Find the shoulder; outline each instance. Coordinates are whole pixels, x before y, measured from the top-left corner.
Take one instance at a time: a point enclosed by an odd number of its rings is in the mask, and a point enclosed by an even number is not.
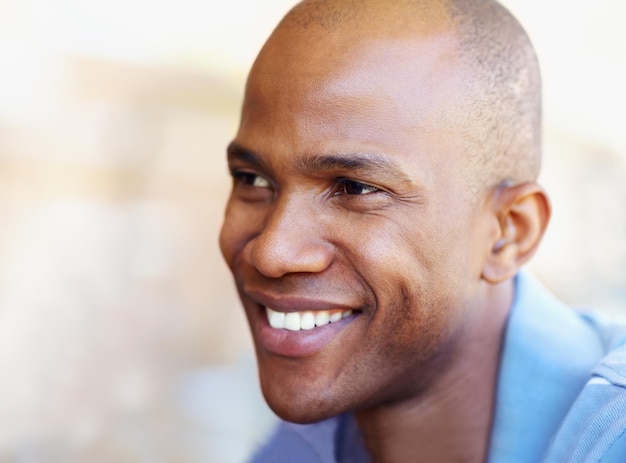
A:
[[[626,327],[619,324],[608,324],[590,317],[590,322],[596,325],[608,352],[604,358],[593,369],[591,378],[587,382],[570,409],[551,446],[546,462],[583,462],[622,463],[626,461]]]

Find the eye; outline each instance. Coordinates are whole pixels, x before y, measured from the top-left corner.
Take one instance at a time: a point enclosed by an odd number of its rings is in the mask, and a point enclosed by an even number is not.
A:
[[[243,184],[243,185],[260,188],[271,188],[271,183],[264,177],[260,175],[250,172],[244,171],[236,171],[236,170],[232,172],[232,176],[236,182]]]
[[[338,193],[342,193],[350,195],[364,195],[374,193],[381,191],[377,188],[373,186],[356,181],[348,179],[339,179],[339,189]]]

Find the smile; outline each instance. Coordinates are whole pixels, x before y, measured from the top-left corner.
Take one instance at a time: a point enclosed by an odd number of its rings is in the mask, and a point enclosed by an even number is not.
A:
[[[314,311],[290,312],[280,312],[266,307],[267,318],[270,326],[275,329],[283,329],[291,331],[309,330],[336,322],[349,317],[353,314],[353,310],[338,310],[330,311],[326,310]]]

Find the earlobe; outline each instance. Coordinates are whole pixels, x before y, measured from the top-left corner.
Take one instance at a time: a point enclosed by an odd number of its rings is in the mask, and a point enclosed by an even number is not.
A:
[[[505,185],[493,195],[493,205],[494,222],[496,229],[492,239],[488,244],[487,255],[482,272],[482,278],[490,283],[496,284],[513,277],[522,265],[526,263],[537,250],[548,224],[551,213],[550,202],[543,188],[533,181],[509,187]]]

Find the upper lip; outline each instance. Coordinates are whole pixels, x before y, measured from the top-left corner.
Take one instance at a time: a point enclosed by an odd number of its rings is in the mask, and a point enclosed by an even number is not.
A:
[[[292,312],[311,311],[341,309],[351,310],[356,310],[355,306],[342,302],[338,302],[322,299],[310,298],[305,296],[291,295],[282,295],[272,294],[268,292],[254,289],[249,289],[244,292],[256,302],[266,307],[283,312]]]

